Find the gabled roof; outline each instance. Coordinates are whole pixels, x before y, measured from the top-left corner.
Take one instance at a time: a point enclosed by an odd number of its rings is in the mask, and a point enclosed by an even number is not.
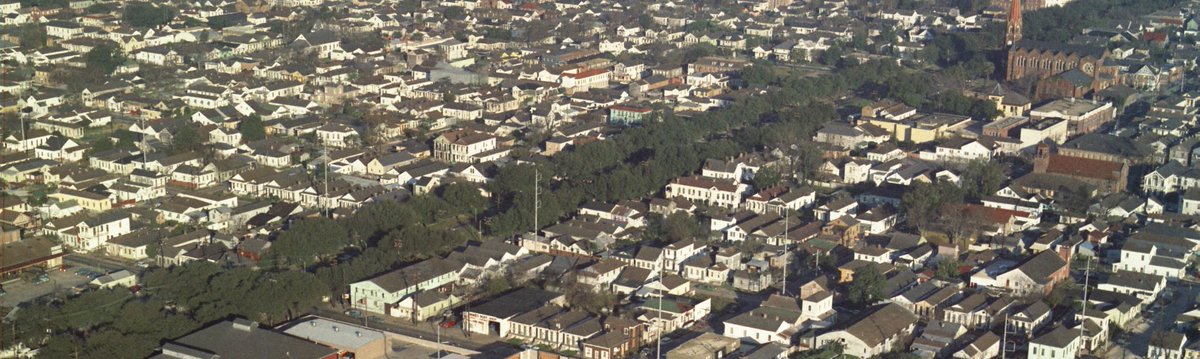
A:
[[[1077,329],[1071,329],[1061,326],[1056,326],[1053,330],[1032,340],[1031,343],[1057,348],[1065,348],[1071,343],[1080,337],[1080,331]]]
[[[462,263],[457,261],[437,258],[433,258],[398,270],[387,273],[371,279],[369,281],[386,290],[393,292],[399,291],[448,273],[455,272],[463,268]]]
[[[1103,48],[1083,45],[1075,45],[1058,42],[1046,42],[1023,39],[1017,42],[1012,48],[1014,50],[1020,49],[1054,53],[1073,54],[1077,55],[1081,57],[1090,56],[1098,59],[1104,55],[1105,51]]]
[[[1107,180],[1119,180],[1123,166],[1123,163],[1087,158],[1050,154],[1048,157],[1048,163],[1046,167],[1046,172],[1051,173],[1071,176]]]
[[[899,333],[916,323],[919,319],[915,314],[897,304],[889,303],[874,308],[871,313],[855,322],[845,329],[846,333],[857,338],[870,347],[880,346],[886,339]]]
[[[1049,283],[1050,276],[1067,265],[1067,262],[1062,259],[1056,252],[1048,250],[1039,253],[1031,257],[1013,269],[1021,272],[1034,281],[1040,284],[1044,284]]]

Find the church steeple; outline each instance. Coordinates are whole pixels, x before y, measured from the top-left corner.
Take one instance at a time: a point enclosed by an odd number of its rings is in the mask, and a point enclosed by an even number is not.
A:
[[[1020,0],[1011,0],[1011,5],[1009,11],[1007,23],[1007,31],[1005,37],[1005,46],[1011,46],[1021,39],[1022,35],[1022,28],[1021,5]]]

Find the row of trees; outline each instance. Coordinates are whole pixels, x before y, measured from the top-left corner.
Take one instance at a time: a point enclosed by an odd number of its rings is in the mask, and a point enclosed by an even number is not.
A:
[[[611,201],[648,196],[658,191],[672,179],[695,170],[705,158],[722,158],[753,150],[780,149],[793,158],[794,167],[810,171],[819,163],[819,154],[805,140],[824,124],[839,115],[827,101],[831,95],[888,80],[907,72],[894,63],[869,62],[861,65],[851,65],[831,76],[811,77],[796,74],[783,77],[774,76],[775,71],[767,71],[766,83],[779,89],[761,95],[742,98],[727,109],[683,118],[667,112],[661,115],[661,120],[648,122],[644,126],[628,129],[612,140],[582,145],[575,151],[559,154],[546,163],[535,165],[513,165],[502,168],[494,181],[487,186],[494,195],[487,228],[492,235],[507,236],[532,230],[534,223],[533,196],[535,171],[540,171],[543,180],[536,185],[540,192],[538,227],[555,223],[586,200]]]
[[[1061,7],[1052,7],[1023,14],[1023,36],[1028,39],[1057,42],[1066,42],[1084,29],[1092,27],[1108,27],[1149,14],[1155,11],[1175,6],[1182,2],[1178,0],[1092,0],[1071,2]]]
[[[321,283],[313,274],[304,272],[270,272],[241,268],[225,269],[206,262],[197,262],[168,269],[157,269],[146,272],[143,296],[135,297],[126,289],[100,290],[86,293],[54,305],[34,305],[19,311],[10,332],[0,338],[6,348],[14,340],[39,349],[39,357],[122,358],[146,357],[165,340],[179,337],[212,322],[236,315],[269,324],[277,324],[296,317],[321,300]]]
[[[165,340],[179,337],[213,322],[236,316],[272,325],[287,321],[305,313],[326,298],[336,298],[350,284],[425,258],[442,255],[470,239],[460,227],[471,222],[472,206],[487,205],[477,188],[466,184],[452,184],[435,195],[418,196],[407,202],[381,201],[368,205],[349,218],[338,220],[318,218],[297,221],[274,240],[270,255],[259,264],[268,270],[257,270],[245,267],[225,268],[206,262],[194,262],[166,269],[151,269],[145,273],[142,295],[135,298],[125,289],[92,291],[54,303],[34,305],[19,312],[13,332],[0,336],[0,344],[6,347],[16,341],[41,350],[46,357],[117,358],[146,357]],[[340,253],[357,254],[347,261],[339,262],[333,259]]]
[[[166,24],[175,18],[178,13],[177,9],[168,5],[159,5],[149,2],[128,2],[125,5],[122,15],[125,22],[134,27],[145,28],[154,28]]]

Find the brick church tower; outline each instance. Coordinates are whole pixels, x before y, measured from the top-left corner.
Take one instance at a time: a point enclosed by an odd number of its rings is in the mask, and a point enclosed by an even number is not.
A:
[[[1007,23],[1007,29],[1005,37],[1005,46],[1011,46],[1021,39],[1022,35],[1022,31],[1021,0],[1011,0]]]

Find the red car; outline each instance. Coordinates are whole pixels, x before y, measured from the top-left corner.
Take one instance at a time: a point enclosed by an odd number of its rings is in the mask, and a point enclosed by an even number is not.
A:
[[[457,323],[457,321],[453,320],[447,320],[442,322],[440,325],[443,328],[449,328],[454,327]]]

